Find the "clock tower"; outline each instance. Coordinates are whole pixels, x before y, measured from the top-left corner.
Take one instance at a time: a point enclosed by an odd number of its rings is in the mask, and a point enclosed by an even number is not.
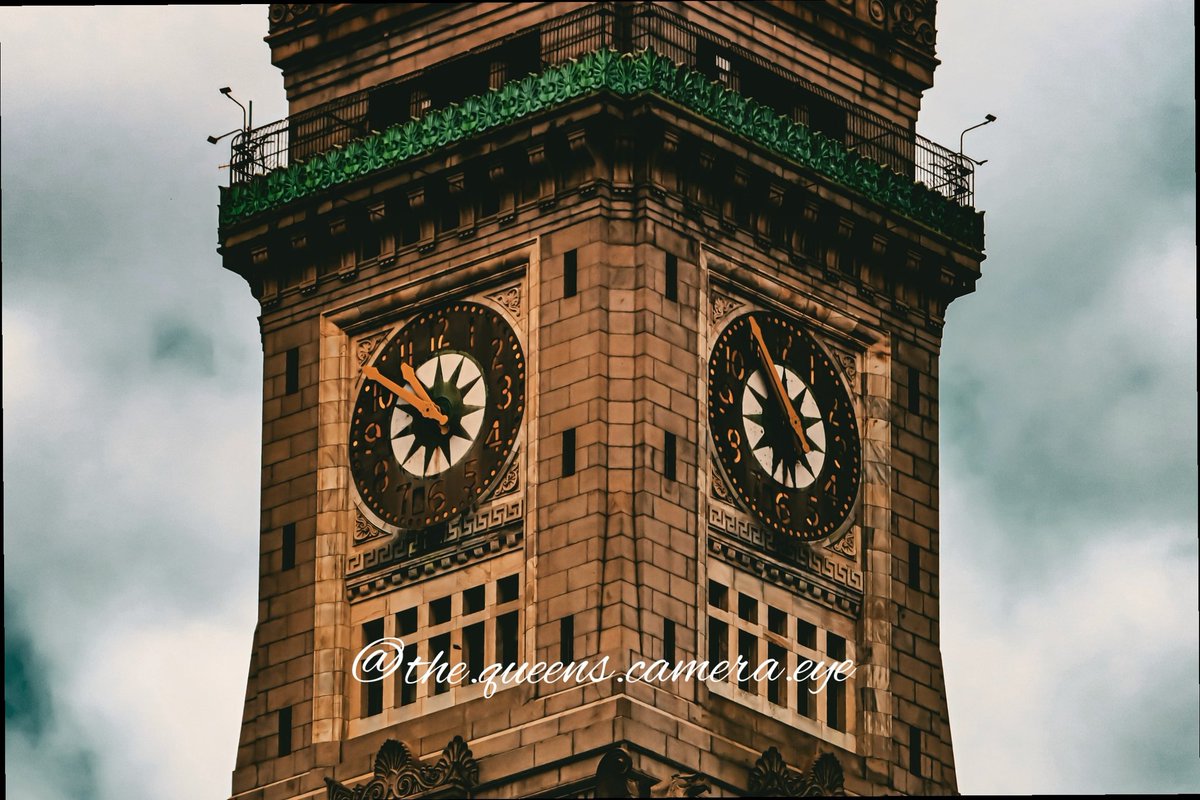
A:
[[[288,93],[290,117],[233,139],[230,186],[221,190],[220,253],[260,302],[264,365],[260,597],[231,796],[240,800],[299,798],[749,796],[819,793],[951,793],[957,791],[939,645],[937,364],[946,305],[974,288],[983,256],[982,214],[972,209],[972,161],[915,134],[917,112],[935,65],[933,1],[271,5],[268,42]]]

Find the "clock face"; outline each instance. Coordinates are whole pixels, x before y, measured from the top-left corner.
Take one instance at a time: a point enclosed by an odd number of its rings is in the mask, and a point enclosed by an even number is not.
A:
[[[495,481],[512,451],[524,410],[525,366],[523,353],[513,330],[496,311],[475,303],[457,302],[419,314],[376,351],[373,361],[363,368],[363,378],[354,406],[349,435],[350,468],[361,502],[382,521],[402,529],[419,529],[448,520],[468,511]]]
[[[709,410],[711,434],[718,456],[735,494],[764,524],[776,531],[810,541],[835,533],[850,515],[860,486],[860,443],[854,409],[832,360],[806,331],[790,320],[768,312],[754,312],[735,319],[719,336],[709,361]]]

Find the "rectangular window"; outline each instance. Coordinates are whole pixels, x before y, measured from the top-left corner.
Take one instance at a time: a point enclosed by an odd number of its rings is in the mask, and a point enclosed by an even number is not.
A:
[[[664,438],[664,477],[668,480],[676,481],[676,436],[672,433],[665,433]]]
[[[799,644],[812,649],[816,649],[816,629],[815,625],[805,620],[797,618],[797,640]]]
[[[910,588],[916,589],[920,588],[920,547],[914,543],[910,543],[908,547],[908,579],[907,583]]]
[[[415,633],[417,629],[417,608],[415,606],[396,613],[397,629],[397,635],[402,636]]]
[[[431,98],[427,92],[421,89],[415,89],[411,91],[409,112],[410,118],[415,119],[420,117],[429,110],[432,104]]]
[[[768,630],[773,633],[783,636],[787,636],[787,621],[788,617],[785,612],[772,606],[768,606]]]
[[[475,613],[483,610],[485,603],[485,587],[481,585],[464,591],[463,594],[463,615]]]
[[[288,523],[283,526],[282,533],[282,542],[281,565],[282,570],[289,570],[295,567],[295,523]]]
[[[908,726],[909,744],[909,770],[914,776],[923,777],[921,768],[922,754],[921,732],[916,726]]]
[[[430,625],[440,625],[450,621],[450,596],[438,597],[438,599],[430,603]]]
[[[396,705],[401,707],[415,703],[417,698],[417,683],[407,681],[408,662],[413,660],[418,651],[415,643],[406,647],[398,660],[398,669],[394,672]],[[414,680],[418,674],[414,672]],[[413,610],[415,620],[415,607]]]
[[[516,664],[518,654],[518,612],[514,611],[500,616],[496,621],[496,662],[502,665]]]
[[[728,610],[728,587],[714,580],[709,579],[708,601],[709,605],[722,610]]]
[[[912,413],[919,413],[920,409],[920,372],[914,367],[908,367],[908,390],[907,403],[908,411]]]
[[[444,679],[449,669],[440,669],[441,664],[452,664],[451,647],[451,634],[447,633],[432,637],[429,641],[429,651],[428,658],[431,664],[440,658],[439,668],[434,673],[433,695],[440,695],[450,690],[449,682]]]
[[[467,683],[481,674],[484,668],[484,656],[485,625],[482,621],[465,627],[463,631],[463,661],[466,665],[468,671],[465,679]]]
[[[449,622],[451,618],[451,597],[447,596],[433,601],[429,603],[430,615],[429,625],[433,626]]]
[[[374,680],[360,684],[363,688],[363,705],[362,716],[368,717],[383,713],[383,680]],[[362,627],[362,647],[384,638],[384,620],[381,618],[365,622]],[[364,677],[378,677],[378,672],[373,670],[369,672],[365,671]]]
[[[826,648],[828,656],[833,660],[840,662],[846,661],[846,642],[844,638],[832,633],[826,633]]]
[[[739,689],[753,693],[757,693],[758,689],[757,684],[749,675],[759,666],[758,659],[758,640],[754,634],[746,631],[738,631],[738,652],[741,659],[747,665],[743,670],[744,677],[738,681]]]
[[[575,428],[571,428],[564,431],[562,435],[562,476],[567,477],[575,474],[576,466],[575,452],[576,444]]]
[[[738,597],[738,617],[746,622],[757,623],[758,619],[757,606],[757,600],[745,594],[739,592]]]
[[[278,712],[278,756],[286,756],[292,752],[292,707],[281,708]]]
[[[299,348],[290,348],[285,355],[285,394],[292,394],[299,391]]]
[[[517,600],[519,596],[519,576],[514,574],[497,580],[497,603],[501,604]]]
[[[710,617],[708,624],[708,661],[711,667],[721,662],[727,660],[728,644],[728,625],[720,620]]]
[[[772,679],[768,676],[767,693],[768,701],[775,704],[787,706],[787,689],[786,672],[788,664],[788,654],[785,648],[773,643],[768,643],[768,659],[772,660],[779,666],[774,669],[778,677]]]
[[[846,683],[831,679],[825,686],[826,702],[826,724],[835,730],[844,731],[846,726],[845,715],[846,689]],[[843,662],[846,658],[846,644],[845,639],[832,633],[826,632],[826,649],[831,662]]]
[[[811,677],[807,677],[804,681],[797,682],[796,696],[797,695],[796,709],[798,713],[809,718],[814,718],[814,704],[813,700],[814,696],[810,691],[813,687]],[[805,661],[812,661],[801,654],[798,658],[798,666],[803,665]],[[806,674],[811,676],[812,670],[810,668]]]
[[[573,249],[568,251],[564,255],[564,297],[571,297],[576,295],[577,291],[577,251]]]
[[[493,90],[499,89],[505,83],[507,75],[507,64],[502,60],[494,60],[489,63],[488,76],[488,89]]]
[[[670,664],[674,664],[676,659],[676,629],[674,621],[665,618],[663,625],[663,654],[662,659]]]
[[[667,300],[674,301],[678,301],[678,258],[673,254],[667,254],[665,268],[665,284],[664,295]]]
[[[574,660],[574,628],[572,615],[568,615],[560,619],[560,657],[559,659],[562,663],[567,664]]]

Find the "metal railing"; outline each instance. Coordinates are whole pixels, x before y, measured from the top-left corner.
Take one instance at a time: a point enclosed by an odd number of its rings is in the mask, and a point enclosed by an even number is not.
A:
[[[493,65],[504,60],[535,69],[555,65],[603,48],[632,53],[647,48],[705,74],[843,143],[846,147],[967,207],[973,204],[974,164],[970,159],[808,81],[756,53],[717,36],[673,12],[652,3],[621,3],[601,2],[534,26],[399,79],[348,95],[265,126],[237,134],[231,143],[230,182],[238,184],[419,115],[426,111],[487,91]]]

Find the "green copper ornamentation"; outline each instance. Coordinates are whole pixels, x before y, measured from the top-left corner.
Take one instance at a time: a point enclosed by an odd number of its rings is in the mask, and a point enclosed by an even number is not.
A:
[[[221,188],[220,224],[231,225],[285,204],[447,146],[587,94],[608,90],[623,97],[645,92],[665,98],[908,217],[966,244],[983,247],[983,215],[848,148],[844,144],[776,113],[774,109],[728,89],[703,75],[650,50],[625,55],[608,49],[596,51],[439,110],[342,145],[246,182]]]

